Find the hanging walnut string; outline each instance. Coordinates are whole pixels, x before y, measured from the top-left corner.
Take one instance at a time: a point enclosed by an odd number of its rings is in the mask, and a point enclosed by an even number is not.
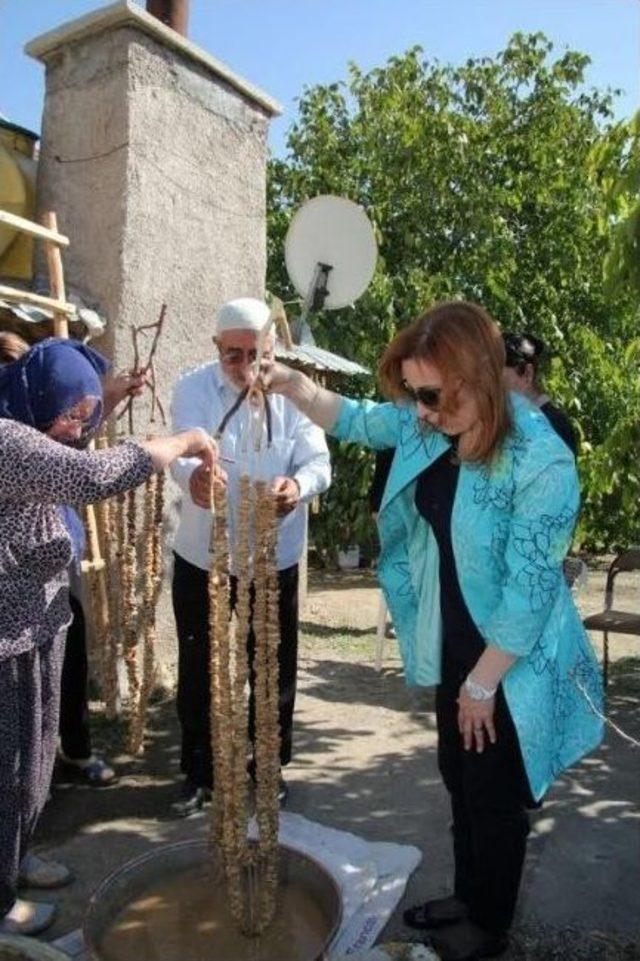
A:
[[[276,904],[279,806],[278,797],[279,755],[280,751],[278,669],[279,624],[278,607],[278,587],[275,554],[277,532],[275,497],[264,481],[255,483],[256,495],[256,544],[254,570],[255,598],[254,628],[256,639],[255,671],[256,789],[256,817],[258,825],[258,850],[261,871],[259,890],[258,929],[264,931],[274,916]]]
[[[102,688],[107,718],[112,720],[117,716],[118,704],[118,659],[119,639],[122,635],[123,617],[123,608],[119,573],[122,569],[124,540],[122,536],[124,523],[124,494],[120,494],[109,503],[105,542],[103,548],[110,575],[107,580],[109,619],[110,630],[102,645],[104,653],[103,665]]]
[[[236,796],[234,770],[234,724],[231,676],[230,612],[228,562],[227,509],[226,490],[214,484],[212,490],[213,517],[212,521],[213,561],[209,577],[210,679],[212,748],[214,763],[215,789],[214,821],[212,827],[213,837],[221,852],[231,915],[242,925],[244,910],[241,870],[236,829],[239,800]]]
[[[250,555],[250,530],[252,499],[250,478],[245,474],[239,479],[237,519],[237,534],[234,554],[237,590],[235,609],[236,618],[235,631],[235,670],[233,696],[234,718],[234,758],[235,838],[236,850],[240,859],[247,862],[247,773],[246,766],[249,753],[248,720],[248,702],[246,693],[249,671],[247,644],[251,618],[250,584],[251,580]]]
[[[137,556],[136,541],[137,503],[135,490],[128,490],[125,496],[125,523],[122,580],[123,606],[123,654],[127,672],[129,704],[134,704],[138,697],[140,685],[137,651],[137,623],[138,611],[136,585],[137,579]]]
[[[135,754],[142,749],[146,714],[155,676],[155,615],[162,577],[162,532],[164,493],[164,475],[154,475],[146,483],[144,494],[142,544],[138,538],[138,504],[136,491],[128,491],[101,507],[104,555],[109,571],[107,596],[108,620],[109,626],[100,642],[103,651],[102,674],[102,688],[108,717],[115,718],[118,708],[118,656],[122,654],[127,671],[129,724],[128,747]],[[131,328],[134,355],[133,368],[146,376],[151,388],[150,426],[154,424],[156,411],[165,426],[166,416],[157,392],[155,357],[166,314],[166,305],[162,304],[158,322]],[[134,436],[134,399],[131,395],[116,420],[128,415],[129,436]],[[141,366],[139,336],[151,332],[152,339],[147,362]],[[142,664],[139,652],[140,640],[142,644]]]
[[[215,777],[212,836],[221,853],[231,914],[245,933],[254,937],[266,928],[275,913],[278,866],[278,786],[279,762],[278,667],[279,624],[278,619],[278,592],[275,551],[277,533],[275,498],[264,482],[256,482],[252,497],[250,476],[242,475],[239,485],[235,570],[237,582],[235,644],[229,615],[227,507],[225,490],[213,487],[213,562],[209,579],[209,602],[212,749]],[[247,690],[248,665],[246,646],[251,619],[250,604],[251,572],[255,591],[253,617],[255,652],[254,658],[256,795],[257,842],[248,842],[247,780],[246,767],[248,752],[247,721]],[[253,572],[249,562],[253,516]]]
[[[86,536],[87,556],[81,560],[80,568],[86,576],[84,602],[90,607],[91,617],[86,619],[91,624],[92,648],[98,653],[98,672],[108,711],[113,699],[114,680],[113,682],[114,660],[112,649],[113,631],[108,592],[109,584],[104,572],[110,570],[113,544],[109,536],[110,529],[115,521],[112,512],[112,504],[108,501],[100,501],[93,508],[88,507],[83,511]],[[99,450],[104,450],[108,446],[105,434],[101,432],[91,440],[90,447]]]
[[[153,473],[145,484],[145,499],[143,537],[144,553],[144,574],[142,600],[142,608],[138,613],[137,634],[143,640],[142,675],[137,698],[132,704],[129,737],[129,752],[136,755],[142,750],[145,724],[150,696],[152,691],[155,674],[156,609],[162,578],[162,549],[163,493],[164,475]]]

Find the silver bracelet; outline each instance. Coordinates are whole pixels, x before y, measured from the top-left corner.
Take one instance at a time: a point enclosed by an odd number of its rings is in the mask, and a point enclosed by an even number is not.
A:
[[[474,680],[468,675],[464,682],[464,687],[470,698],[475,701],[487,701],[492,699],[496,695],[497,688],[489,689],[485,687],[481,684]]]

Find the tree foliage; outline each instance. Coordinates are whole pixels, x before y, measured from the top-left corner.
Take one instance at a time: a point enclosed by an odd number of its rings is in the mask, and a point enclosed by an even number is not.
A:
[[[638,539],[640,492],[637,463],[640,390],[638,383],[637,294],[627,282],[611,284],[602,268],[614,259],[617,226],[606,187],[628,173],[638,127],[612,125],[612,93],[584,89],[583,79],[589,58],[572,50],[554,58],[552,44],[541,34],[515,35],[500,54],[453,66],[426,59],[418,46],[365,74],[352,63],[346,81],[304,89],[288,138],[286,158],[271,160],[269,184],[269,287],[289,295],[282,253],[284,236],[292,213],[305,199],[321,193],[342,194],[363,205],[374,225],[381,253],[372,286],[352,309],[317,316],[313,329],[320,344],[375,369],[383,349],[396,330],[437,300],[462,297],[482,302],[505,329],[528,329],[545,339],[553,356],[547,388],[579,425],[583,443],[580,465],[586,497],[579,537],[587,548],[599,549]],[[371,456],[334,444],[335,483],[316,524],[315,537],[321,547],[344,545],[362,538],[369,525],[365,493]],[[376,395],[375,379],[354,385],[354,393]]]
[[[634,290],[640,299],[640,110],[630,120],[621,122],[612,127],[596,144],[591,157],[593,177],[604,193],[607,209],[599,224],[602,234],[611,234],[612,241],[604,262],[604,271],[607,290],[612,293],[627,287]]]

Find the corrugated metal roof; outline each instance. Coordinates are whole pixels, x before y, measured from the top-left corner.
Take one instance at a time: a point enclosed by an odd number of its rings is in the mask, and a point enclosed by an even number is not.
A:
[[[318,372],[340,373],[347,376],[356,375],[370,375],[370,371],[366,368],[341,356],[316,346],[314,334],[305,315],[291,320],[290,329],[294,343],[291,349],[286,348],[280,340],[276,345],[276,355],[279,359],[297,362]]]
[[[320,372],[326,372],[339,373],[345,375],[370,375],[370,371],[366,368],[331,352],[311,344],[295,345],[287,349],[282,343],[278,342],[276,346],[276,358],[285,361],[294,361]]]
[[[45,308],[40,308],[24,303],[14,303],[0,299],[0,309],[6,310],[20,320],[32,324],[38,324],[53,319],[53,312]],[[75,317],[68,318],[71,323],[82,323],[86,331],[87,339],[100,336],[105,330],[106,322],[95,310],[79,305],[76,299],[68,298],[77,304],[78,311]]]

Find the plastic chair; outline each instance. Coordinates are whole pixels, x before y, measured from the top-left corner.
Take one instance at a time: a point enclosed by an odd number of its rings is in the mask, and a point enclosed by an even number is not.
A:
[[[587,630],[603,631],[603,675],[605,687],[608,682],[609,654],[609,632],[640,636],[640,613],[620,610],[614,607],[614,585],[615,579],[619,573],[640,570],[640,548],[633,547],[620,553],[611,564],[608,571],[605,589],[605,606],[603,611],[586,617],[582,622]]]

